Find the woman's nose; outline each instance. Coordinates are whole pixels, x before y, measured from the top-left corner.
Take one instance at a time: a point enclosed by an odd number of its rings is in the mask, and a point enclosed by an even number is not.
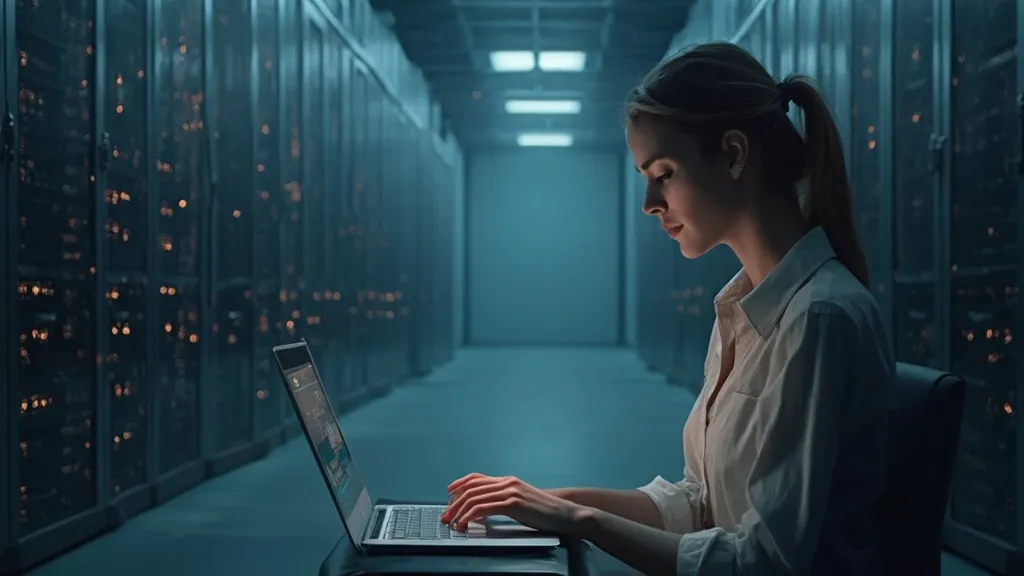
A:
[[[663,199],[658,195],[648,193],[645,197],[642,207],[643,212],[648,215],[658,215],[662,214],[666,211],[667,207]]]

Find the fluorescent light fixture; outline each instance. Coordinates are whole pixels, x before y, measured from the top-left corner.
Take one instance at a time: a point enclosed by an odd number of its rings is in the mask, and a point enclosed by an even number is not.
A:
[[[524,133],[518,135],[517,140],[518,145],[522,147],[569,147],[573,145],[573,135],[564,133]]]
[[[585,52],[571,51],[544,51],[539,54],[538,66],[541,70],[547,72],[580,72],[585,69],[587,57]]]
[[[536,55],[531,51],[496,51],[489,54],[491,66],[495,72],[523,72],[532,71],[536,66]]]
[[[581,109],[581,103],[577,100],[508,100],[505,104],[506,112],[510,114],[579,114]]]

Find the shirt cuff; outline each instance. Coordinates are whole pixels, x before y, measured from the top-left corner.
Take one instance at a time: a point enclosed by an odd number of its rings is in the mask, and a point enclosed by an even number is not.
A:
[[[696,523],[694,517],[694,508],[691,498],[699,497],[699,487],[695,485],[689,485],[684,481],[679,484],[672,483],[659,476],[647,484],[647,485],[637,488],[651,499],[659,511],[665,530],[679,534],[685,534],[696,530]]]
[[[721,528],[717,527],[685,535],[681,540],[677,552],[676,576],[698,576],[702,574],[728,574],[741,573],[736,569],[736,544],[734,535],[728,534]]]

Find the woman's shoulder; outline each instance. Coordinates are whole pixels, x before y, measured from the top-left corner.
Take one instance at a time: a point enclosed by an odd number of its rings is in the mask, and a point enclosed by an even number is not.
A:
[[[884,325],[877,302],[873,294],[842,264],[836,260],[832,260],[819,268],[794,295],[780,321],[780,328],[785,329],[787,325],[804,322],[826,316],[841,320],[857,332],[871,334],[884,334]]]

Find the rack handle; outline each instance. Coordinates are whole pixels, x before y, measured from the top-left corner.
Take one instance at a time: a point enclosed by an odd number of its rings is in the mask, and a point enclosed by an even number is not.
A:
[[[6,163],[13,162],[15,155],[14,149],[15,145],[15,119],[13,113],[7,111],[3,116],[0,122],[0,162]]]

